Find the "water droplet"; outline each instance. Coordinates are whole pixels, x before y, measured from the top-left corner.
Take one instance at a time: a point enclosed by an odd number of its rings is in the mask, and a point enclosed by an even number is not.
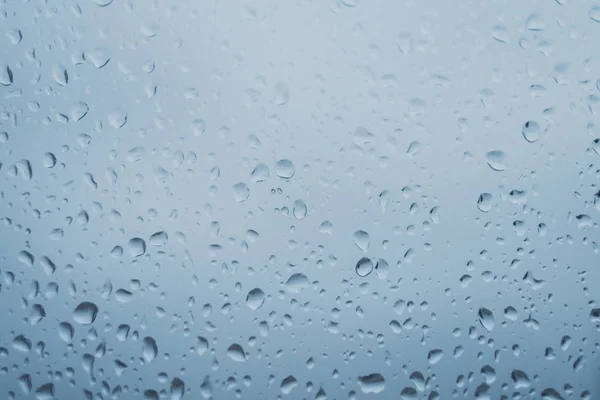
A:
[[[33,255],[29,252],[24,250],[24,251],[19,252],[18,257],[17,256],[18,261],[24,264],[29,267],[33,267],[35,259]]]
[[[67,342],[71,342],[74,336],[74,329],[72,325],[67,322],[63,322],[59,324],[59,336],[63,341]]]
[[[74,121],[79,121],[85,117],[89,111],[89,106],[84,102],[79,101],[81,102],[77,102],[72,106],[71,111],[71,119]]]
[[[20,352],[25,353],[31,351],[32,346],[32,342],[24,336],[22,335],[17,335],[13,340],[12,345],[14,349]]]
[[[6,33],[7,36],[13,45],[19,44],[22,40],[23,36],[22,37],[22,32],[18,29],[15,28],[8,31]]]
[[[233,185],[232,190],[233,188],[234,197],[236,202],[242,202],[247,201],[250,195],[250,192],[249,187],[244,183],[240,182]]]
[[[504,314],[506,318],[512,321],[516,321],[518,317],[518,315],[517,311],[514,307],[508,306],[510,307],[505,308]]]
[[[443,355],[443,351],[439,349],[435,349],[428,352],[428,359],[429,363],[433,365],[436,364],[442,359]]]
[[[286,288],[289,292],[294,293],[298,293],[309,286],[310,283],[308,279],[304,274],[298,273],[293,273],[288,279],[286,283]]]
[[[143,255],[146,251],[146,244],[144,240],[138,237],[136,237],[129,240],[128,245],[129,254],[133,257],[138,257]]]
[[[511,373],[511,379],[513,380],[513,384],[515,389],[522,389],[526,388],[530,386],[530,380],[526,373],[520,370],[513,370]]]
[[[54,154],[49,152],[45,152],[43,158],[43,163],[46,168],[52,168],[56,165],[57,161],[57,160]]]
[[[370,258],[364,257],[357,262],[355,269],[357,275],[361,277],[365,277],[369,275],[373,270],[373,263]]]
[[[40,264],[41,264],[44,271],[48,276],[54,274],[54,273],[56,269],[56,265],[48,257],[44,256],[40,259]]]
[[[480,324],[488,331],[492,331],[494,329],[495,323],[495,319],[492,312],[488,309],[487,309],[483,307],[479,309],[478,314]]]
[[[485,154],[485,159],[489,167],[495,171],[502,171],[506,169],[506,156],[504,152],[499,150],[493,150]]]
[[[148,336],[143,339],[142,344],[142,356],[145,362],[148,363],[155,359],[158,353],[158,348],[156,342],[153,338]]]
[[[434,206],[430,211],[430,217],[431,221],[435,224],[439,224],[440,222],[440,213],[439,211],[440,207],[438,206]]]
[[[359,377],[358,382],[363,393],[369,394],[371,393],[375,394],[380,393],[385,389],[385,379],[381,374],[377,373],[373,373],[368,375]]]
[[[160,231],[151,235],[149,239],[149,244],[152,246],[160,247],[166,245],[168,241],[168,236],[166,232],[164,231]]]
[[[246,356],[242,346],[236,343],[233,343],[235,344],[230,345],[227,351],[227,354],[231,360],[238,362],[244,362],[246,358]]]
[[[254,169],[251,174],[251,181],[255,183],[266,181],[269,176],[270,176],[270,172],[269,167],[264,164],[260,163],[259,162]]]
[[[207,352],[209,347],[209,343],[207,339],[203,337],[199,337],[197,338],[197,342],[196,353],[200,356],[201,356]]]
[[[538,123],[534,121],[527,121],[523,126],[522,130],[522,134],[526,141],[530,143],[534,143],[535,142],[539,139],[540,131],[540,127]]]
[[[141,24],[140,28],[140,32],[146,37],[151,38],[159,34],[160,30],[160,27],[158,23],[154,21],[146,21]]]
[[[494,26],[491,33],[492,37],[499,42],[504,43],[508,43],[509,41],[509,37],[508,33],[504,27],[502,26]]]
[[[594,21],[600,23],[600,6],[594,6],[590,9],[589,13],[589,17]]]
[[[295,166],[290,160],[286,159],[282,159],[276,162],[276,173],[280,178],[287,179],[291,179],[295,174],[296,170]]]
[[[174,378],[171,382],[170,389],[170,400],[180,400],[184,397],[185,391],[185,386],[184,381],[178,378]]]
[[[259,288],[254,288],[256,289],[253,289],[247,294],[246,303],[249,308],[253,310],[256,310],[261,307],[264,303],[265,299],[265,295],[263,291]]]
[[[555,389],[551,388],[546,388],[548,389],[545,389],[541,392],[542,400],[564,400],[564,399]],[[600,22],[600,17],[599,15],[599,21],[597,22]]]
[[[357,230],[353,235],[353,239],[356,246],[364,252],[367,252],[369,248],[370,244],[370,235],[366,232],[362,230]]]
[[[54,66],[52,70],[52,76],[56,83],[60,85],[61,86],[65,86],[68,84],[69,78],[68,73],[66,67],[65,67],[61,65],[57,65],[59,66]]]
[[[529,16],[526,21],[526,28],[531,31],[540,31],[544,30],[545,26],[545,25],[542,19],[541,15],[537,14],[538,13],[534,13],[530,15]]]
[[[55,394],[54,385],[51,383],[47,383],[38,387],[35,392],[35,397],[36,395],[37,400],[55,400]]]
[[[32,384],[31,377],[29,374],[24,374],[19,377],[18,381],[22,391],[23,391],[23,394],[27,395],[31,392],[32,388]]]
[[[416,389],[411,387],[404,387],[401,392],[400,394],[401,400],[417,400],[418,398],[418,393]]]
[[[31,164],[29,160],[23,159],[18,161],[15,164],[16,168],[20,175],[24,180],[31,180],[33,176],[33,173],[32,169]]]
[[[294,202],[293,211],[293,215],[294,215],[296,219],[301,220],[305,218],[307,214],[307,207],[303,200],[299,199],[298,199]]]
[[[74,309],[73,314],[73,320],[77,323],[83,325],[87,325],[92,324],[95,320],[97,316],[98,312],[98,307],[94,303],[90,302],[82,302]]]
[[[492,209],[493,203],[492,205],[493,196],[489,193],[481,193],[477,201],[477,206],[480,211],[484,212],[488,212]]]
[[[590,313],[590,318],[591,322],[596,323],[600,323],[600,308],[594,308],[596,309],[592,309]]]
[[[114,108],[109,112],[108,117],[108,121],[111,126],[116,129],[118,129],[122,127],[126,124],[127,120],[128,117],[126,112],[119,108]]]
[[[298,383],[296,377],[290,375],[288,376],[282,380],[280,387],[281,392],[284,394],[290,394],[295,387],[296,387]]]

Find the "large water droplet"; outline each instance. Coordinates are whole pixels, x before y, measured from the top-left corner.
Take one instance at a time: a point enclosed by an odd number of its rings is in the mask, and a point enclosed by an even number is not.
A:
[[[370,244],[370,235],[366,232],[362,230],[357,230],[353,235],[353,239],[356,246],[364,252],[367,252]]]
[[[488,309],[483,307],[479,309],[478,314],[480,324],[488,331],[492,331],[494,329],[495,323],[495,319],[492,312]]]
[[[276,164],[276,173],[280,178],[287,179],[291,179],[295,174],[296,170],[295,166],[290,160],[286,159],[281,159],[283,160],[279,160]]]
[[[138,237],[136,237],[129,240],[128,245],[129,254],[133,257],[138,257],[146,253],[146,244],[144,240]]]
[[[108,117],[108,121],[111,126],[116,129],[118,129],[122,127],[126,124],[128,117],[127,113],[123,110],[120,108],[114,108],[109,112]]]
[[[168,241],[168,236],[166,232],[164,231],[160,231],[151,235],[149,239],[149,244],[152,246],[161,247],[166,245]]]
[[[179,378],[175,378],[171,381],[170,390],[170,400],[180,400],[184,397],[185,391],[185,386],[184,381]]]
[[[493,150],[485,154],[485,159],[487,163],[490,168],[496,171],[502,171],[506,169],[506,156],[504,152],[499,150]]]
[[[293,273],[288,279],[286,283],[286,288],[289,292],[294,293],[298,293],[309,286],[310,283],[308,279],[304,274],[298,273]]]
[[[254,288],[256,289],[253,289],[247,294],[246,303],[249,308],[253,310],[257,310],[259,308],[264,304],[265,296],[264,292],[259,288]]]
[[[150,362],[155,359],[158,353],[158,348],[156,342],[153,338],[148,336],[143,339],[142,346],[142,356],[146,363]]]
[[[247,201],[250,195],[250,192],[249,187],[244,183],[241,182],[237,183],[232,187],[234,195],[234,198],[236,202],[242,202]]]
[[[442,359],[443,355],[443,351],[440,349],[435,349],[428,352],[428,359],[429,363],[433,365],[436,364]]]
[[[98,307],[94,303],[90,302],[82,302],[74,309],[73,314],[73,318],[76,323],[83,325],[87,325],[92,324],[95,320],[97,316],[98,312]]]
[[[78,121],[82,119],[86,116],[89,111],[89,107],[86,102],[79,101],[74,104],[71,109],[71,119],[74,121]]]
[[[8,86],[12,84],[13,82],[13,73],[11,69],[8,65],[4,64],[0,64],[0,84],[4,86]]]
[[[356,273],[361,277],[365,277],[370,274],[373,270],[373,263],[370,258],[364,257],[357,262],[355,269]]]
[[[235,343],[231,345],[230,345],[227,351],[227,354],[231,360],[238,362],[242,362],[245,361],[246,357],[245,353],[241,345]]]
[[[489,193],[481,193],[477,201],[477,206],[480,211],[484,212],[488,212],[492,209],[493,203],[492,205],[493,196]]]
[[[373,373],[368,375],[359,377],[358,382],[363,393],[368,393],[366,394],[372,393],[376,394],[377,393],[381,393],[385,388],[385,379],[381,374],[377,373]]]
[[[269,167],[264,164],[260,163],[259,162],[254,169],[251,174],[251,181],[255,183],[262,182],[266,180],[270,176],[270,172]]]
[[[298,383],[296,378],[294,376],[290,375],[288,376],[282,380],[280,387],[281,392],[284,394],[290,394],[295,387],[296,387]]]
[[[522,130],[522,134],[526,141],[530,142],[528,143],[533,143],[539,139],[540,131],[541,129],[538,123],[534,121],[527,121],[523,126]]]
[[[301,220],[305,218],[307,214],[307,207],[303,200],[299,199],[297,199],[294,203],[293,209],[293,213],[296,219]]]
[[[58,333],[59,331],[59,336],[62,340],[66,342],[70,342],[73,339],[74,335],[74,329],[72,325],[70,323],[66,322],[62,322],[59,325]]]
[[[54,154],[49,152],[45,152],[47,153],[44,153],[43,160],[44,167],[48,168],[52,168],[56,165],[57,161],[57,160]]]

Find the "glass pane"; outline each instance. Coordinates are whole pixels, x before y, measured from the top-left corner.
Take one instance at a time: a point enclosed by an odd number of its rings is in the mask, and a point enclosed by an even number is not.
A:
[[[600,395],[598,264],[600,113],[600,2],[588,0],[417,1],[367,0],[143,0],[0,0],[0,398],[13,399],[395,399],[592,399]]]

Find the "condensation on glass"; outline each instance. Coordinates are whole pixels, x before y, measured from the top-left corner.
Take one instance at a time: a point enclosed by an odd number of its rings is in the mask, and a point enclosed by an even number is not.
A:
[[[378,0],[147,0],[0,0],[0,399],[368,399],[591,399],[600,396],[599,220],[600,216],[600,3],[595,0],[404,1]]]

